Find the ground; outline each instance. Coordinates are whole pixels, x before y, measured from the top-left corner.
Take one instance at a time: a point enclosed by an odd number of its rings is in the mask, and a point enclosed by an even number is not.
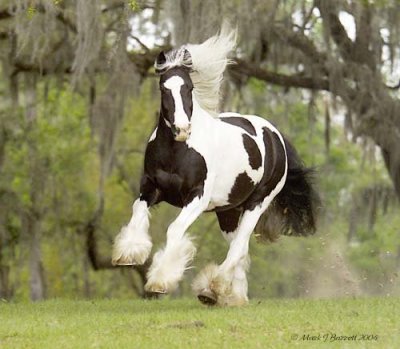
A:
[[[311,300],[252,300],[248,306],[241,308],[208,308],[193,300],[181,300],[167,299],[154,301],[132,300],[90,300],[86,301],[54,300],[36,303],[12,303],[0,302],[0,348],[58,348],[141,348],[173,349],[184,348],[293,348],[400,348],[400,298],[359,298],[357,299]]]

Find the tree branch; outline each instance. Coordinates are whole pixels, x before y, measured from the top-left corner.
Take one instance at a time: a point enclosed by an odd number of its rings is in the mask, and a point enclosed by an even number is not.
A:
[[[61,10],[57,10],[56,14],[56,18],[62,23],[75,33],[77,33],[77,30],[75,24],[65,16]],[[17,8],[14,6],[11,11],[8,8],[0,10],[0,20],[7,19],[13,17],[15,12]],[[45,12],[45,8],[43,5],[39,4],[34,7],[39,13],[43,13]]]
[[[122,2],[117,2],[106,7],[102,8],[101,12],[104,13],[117,9],[125,8],[125,6],[129,6],[127,2],[128,1],[120,1]],[[147,9],[154,9],[155,7],[151,5],[140,5],[139,8],[140,10]]]
[[[290,45],[303,53],[307,57],[320,66],[321,69],[324,69],[324,65],[327,59],[326,53],[319,51],[316,47],[313,41],[305,35],[300,31],[294,31],[287,28],[281,25],[278,25],[273,28],[274,35],[283,42]]]
[[[355,60],[360,62],[364,62],[368,65],[371,70],[375,71],[377,66],[376,59],[378,55],[374,53],[373,49],[370,48],[370,43],[372,39],[372,9],[368,2],[362,2],[358,5],[362,7],[360,19],[356,23],[356,37],[354,47],[355,45]]]
[[[130,60],[136,67],[139,73],[143,78],[149,75],[149,70],[153,65],[156,58],[158,54],[161,50],[168,50],[172,47],[169,44],[164,46],[153,49],[149,49],[147,52],[143,52],[131,51],[127,53]],[[14,63],[14,70],[11,76],[15,76],[22,72],[36,72],[42,76],[47,75],[54,73],[60,72],[64,74],[69,74],[73,73],[71,66],[67,66],[61,67],[51,68],[48,66],[40,66],[35,64],[29,63],[20,60],[15,62]],[[101,67],[96,67],[96,72],[100,73],[105,69]]]
[[[56,69],[58,68],[50,69],[47,67],[42,67],[37,65],[24,62],[20,61],[16,61],[14,64],[14,70],[11,76],[15,76],[22,72],[35,72],[41,75],[42,76],[48,75],[57,72],[61,72],[65,74],[69,74],[73,72],[71,67],[66,67],[62,69]]]
[[[56,14],[56,18],[62,23],[66,26],[72,31],[75,33],[77,33],[77,29],[75,24],[66,17],[63,15],[62,11],[60,11]]]
[[[0,20],[8,19],[8,18],[12,17],[12,15],[8,8],[0,10]]]
[[[128,52],[129,59],[135,64],[138,71],[142,77],[143,77],[147,76],[148,72],[148,71],[154,64],[154,62],[160,51],[164,50],[168,50],[172,47],[168,44],[165,46],[153,49],[149,49],[149,50],[143,53],[139,53],[135,51]]]
[[[278,73],[268,71],[261,68],[248,63],[240,59],[236,58],[235,61],[236,64],[231,65],[229,69],[232,74],[243,75],[247,77],[253,77],[266,82],[277,85],[289,88],[291,87],[298,88],[303,88],[315,90],[323,90],[330,91],[329,82],[327,79],[321,78],[316,78],[308,77],[301,75],[286,75]]]
[[[333,39],[336,44],[343,59],[352,59],[353,52],[354,48],[354,44],[348,36],[346,31],[339,19],[336,10],[335,5],[333,1],[315,0],[315,4],[318,8],[320,12],[324,24],[328,29]]]
[[[139,38],[131,34],[130,33],[129,37],[136,41],[146,52],[149,52],[150,50]]]

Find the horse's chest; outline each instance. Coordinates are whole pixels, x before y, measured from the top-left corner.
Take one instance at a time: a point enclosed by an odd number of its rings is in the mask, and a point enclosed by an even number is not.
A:
[[[150,174],[154,182],[163,194],[164,200],[173,205],[181,207],[186,205],[195,195],[202,195],[205,180],[207,176],[207,167],[204,158],[195,150],[182,143],[167,151],[161,151],[154,149],[154,155],[151,149],[146,155],[145,166],[147,174]]]

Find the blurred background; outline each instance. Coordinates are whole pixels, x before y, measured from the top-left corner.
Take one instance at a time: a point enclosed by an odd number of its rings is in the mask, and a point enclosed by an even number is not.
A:
[[[251,243],[250,297],[328,297],[374,295],[399,295],[400,243],[400,3],[395,0],[231,0],[98,0],[0,0],[0,299],[20,301],[53,298],[144,297],[143,287],[147,265],[137,268],[112,268],[110,261],[113,238],[130,219],[132,202],[137,197],[145,147],[157,121],[160,98],[153,62],[159,52],[184,43],[199,43],[217,32],[224,17],[238,27],[238,45],[231,58],[236,62],[227,70],[221,98],[221,110],[260,115],[275,124],[293,143],[307,164],[318,169],[318,185],[323,202],[317,235],[307,238],[284,237],[272,244]],[[222,262],[228,250],[213,213],[202,216],[189,230],[199,248],[197,256],[175,296],[190,296],[190,280],[208,262]],[[152,210],[151,231],[156,248],[164,244],[166,228],[179,211],[166,203]]]

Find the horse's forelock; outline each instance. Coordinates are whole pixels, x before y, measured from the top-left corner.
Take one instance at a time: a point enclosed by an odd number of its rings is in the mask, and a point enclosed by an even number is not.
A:
[[[170,51],[164,54],[165,60],[162,61],[156,60],[154,66],[157,74],[163,74],[167,71],[172,68],[182,66],[191,69],[193,68],[193,64],[191,55],[185,46]]]

